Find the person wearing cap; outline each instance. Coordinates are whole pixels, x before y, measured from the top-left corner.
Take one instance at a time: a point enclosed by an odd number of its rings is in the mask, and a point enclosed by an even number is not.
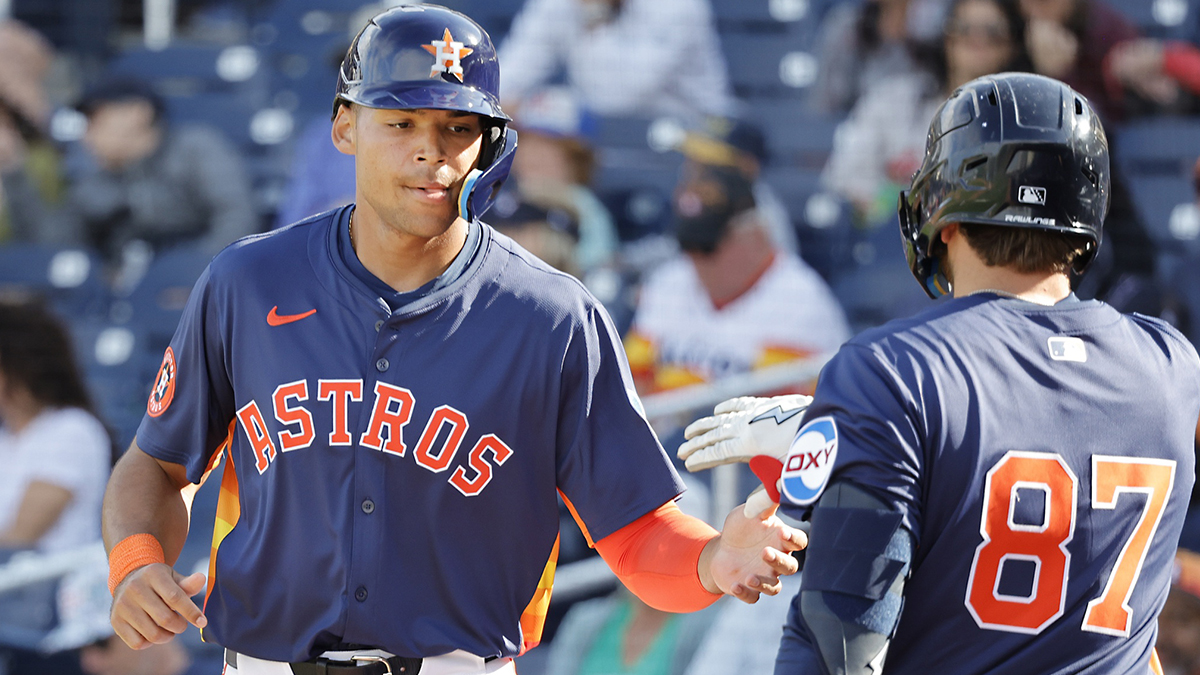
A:
[[[60,234],[53,239],[96,248],[108,262],[120,266],[131,250],[158,249],[193,242],[214,253],[235,239],[260,230],[248,177],[241,159],[229,142],[214,130],[200,126],[173,127],[167,123],[163,98],[146,82],[113,77],[86,91],[77,106],[89,123],[82,141],[89,160],[84,169],[69,182],[67,199],[56,209],[26,194],[30,201],[14,207],[14,221],[18,214],[31,222],[18,224],[20,230],[50,229]]]
[[[531,94],[522,104],[514,121],[514,127],[520,131],[523,145],[513,163],[513,176],[524,199],[539,202],[562,202],[574,213],[578,223],[574,264],[586,284],[588,274],[601,267],[611,264],[619,246],[615,225],[610,214],[590,187],[595,161],[595,152],[590,139],[596,124],[596,118],[581,105],[575,93],[564,87],[548,87]]]
[[[167,642],[192,625],[225,650],[226,675],[479,675],[515,673],[514,658],[540,642],[558,561],[561,495],[602,557],[629,588],[662,611],[695,611],[728,594],[748,602],[780,591],[779,576],[795,572],[805,535],[774,517],[771,507],[749,516],[738,506],[719,533],[674,505],[683,487],[644,415],[612,320],[579,280],[555,270],[482,221],[506,179],[519,141],[498,98],[498,62],[488,34],[471,18],[437,5],[403,5],[377,14],[354,40],[343,61],[332,103],[332,143],[355,160],[355,203],[226,247],[200,276],[156,378],[135,441],[114,469],[104,503],[103,532],[109,555],[114,631],[133,648]],[[209,574],[184,575],[172,568],[187,534],[189,496],[217,464],[223,465]],[[205,589],[203,604],[189,599]]]
[[[686,133],[679,147],[687,161],[735,169],[752,182],[757,211],[769,230],[773,244],[777,249],[793,253],[799,253],[795,227],[786,208],[771,186],[760,178],[770,159],[765,138],[760,128],[747,120],[735,117],[711,117]]]
[[[626,346],[641,392],[654,391],[718,379],[758,368],[834,350],[851,335],[843,311],[822,278],[795,255],[774,247],[769,230],[757,210],[752,183],[738,170],[694,163],[684,177],[673,198],[676,238],[682,253],[651,274],[643,284]]]
[[[504,64],[501,87],[506,105],[518,111],[527,98],[565,69],[567,83],[588,109],[602,116],[670,116],[693,121],[707,115],[731,115],[735,105],[708,0],[529,0],[515,18],[501,51]]]

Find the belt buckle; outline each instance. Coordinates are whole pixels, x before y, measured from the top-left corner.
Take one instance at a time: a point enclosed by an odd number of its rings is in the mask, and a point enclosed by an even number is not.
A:
[[[395,675],[392,670],[391,665],[385,658],[373,655],[352,655],[350,658],[351,662],[365,661],[370,662],[377,662],[383,664],[388,675]]]

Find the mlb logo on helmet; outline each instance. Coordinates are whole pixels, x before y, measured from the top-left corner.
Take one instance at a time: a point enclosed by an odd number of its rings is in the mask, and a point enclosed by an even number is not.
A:
[[[804,506],[814,503],[821,494],[828,482],[836,456],[838,440],[836,423],[832,417],[825,416],[808,421],[799,431],[788,452],[781,478],[784,496],[794,504]]]
[[[434,55],[435,59],[429,77],[434,77],[441,73],[449,73],[462,82],[464,72],[460,60],[473,53],[473,49],[465,47],[462,42],[454,41],[450,30],[446,27],[442,40],[433,40],[429,45],[422,45],[423,49]]]
[[[1046,189],[1041,187],[1027,186],[1020,186],[1018,198],[1021,203],[1032,204],[1045,205],[1047,193]]]

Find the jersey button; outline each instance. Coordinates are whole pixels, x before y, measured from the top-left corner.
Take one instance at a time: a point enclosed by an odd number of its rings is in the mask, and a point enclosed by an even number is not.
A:
[[[377,370],[381,372],[387,371],[389,367],[389,363],[387,359],[381,357],[376,363]]]
[[[369,499],[362,501],[361,507],[362,511],[366,514],[371,514],[375,509],[375,505],[373,501]]]
[[[361,586],[356,589],[355,593],[355,597],[359,602],[363,602],[367,599],[368,595],[367,590],[365,586]]]
[[[378,320],[374,325],[376,332],[380,331],[384,323],[384,321],[382,320]]]

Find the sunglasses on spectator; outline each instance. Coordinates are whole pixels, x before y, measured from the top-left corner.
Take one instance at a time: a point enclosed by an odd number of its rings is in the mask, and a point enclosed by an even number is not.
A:
[[[949,21],[946,27],[946,35],[955,38],[965,38],[973,35],[982,37],[991,42],[996,43],[1009,41],[1009,32],[1004,25],[996,23],[973,23],[961,21]]]

